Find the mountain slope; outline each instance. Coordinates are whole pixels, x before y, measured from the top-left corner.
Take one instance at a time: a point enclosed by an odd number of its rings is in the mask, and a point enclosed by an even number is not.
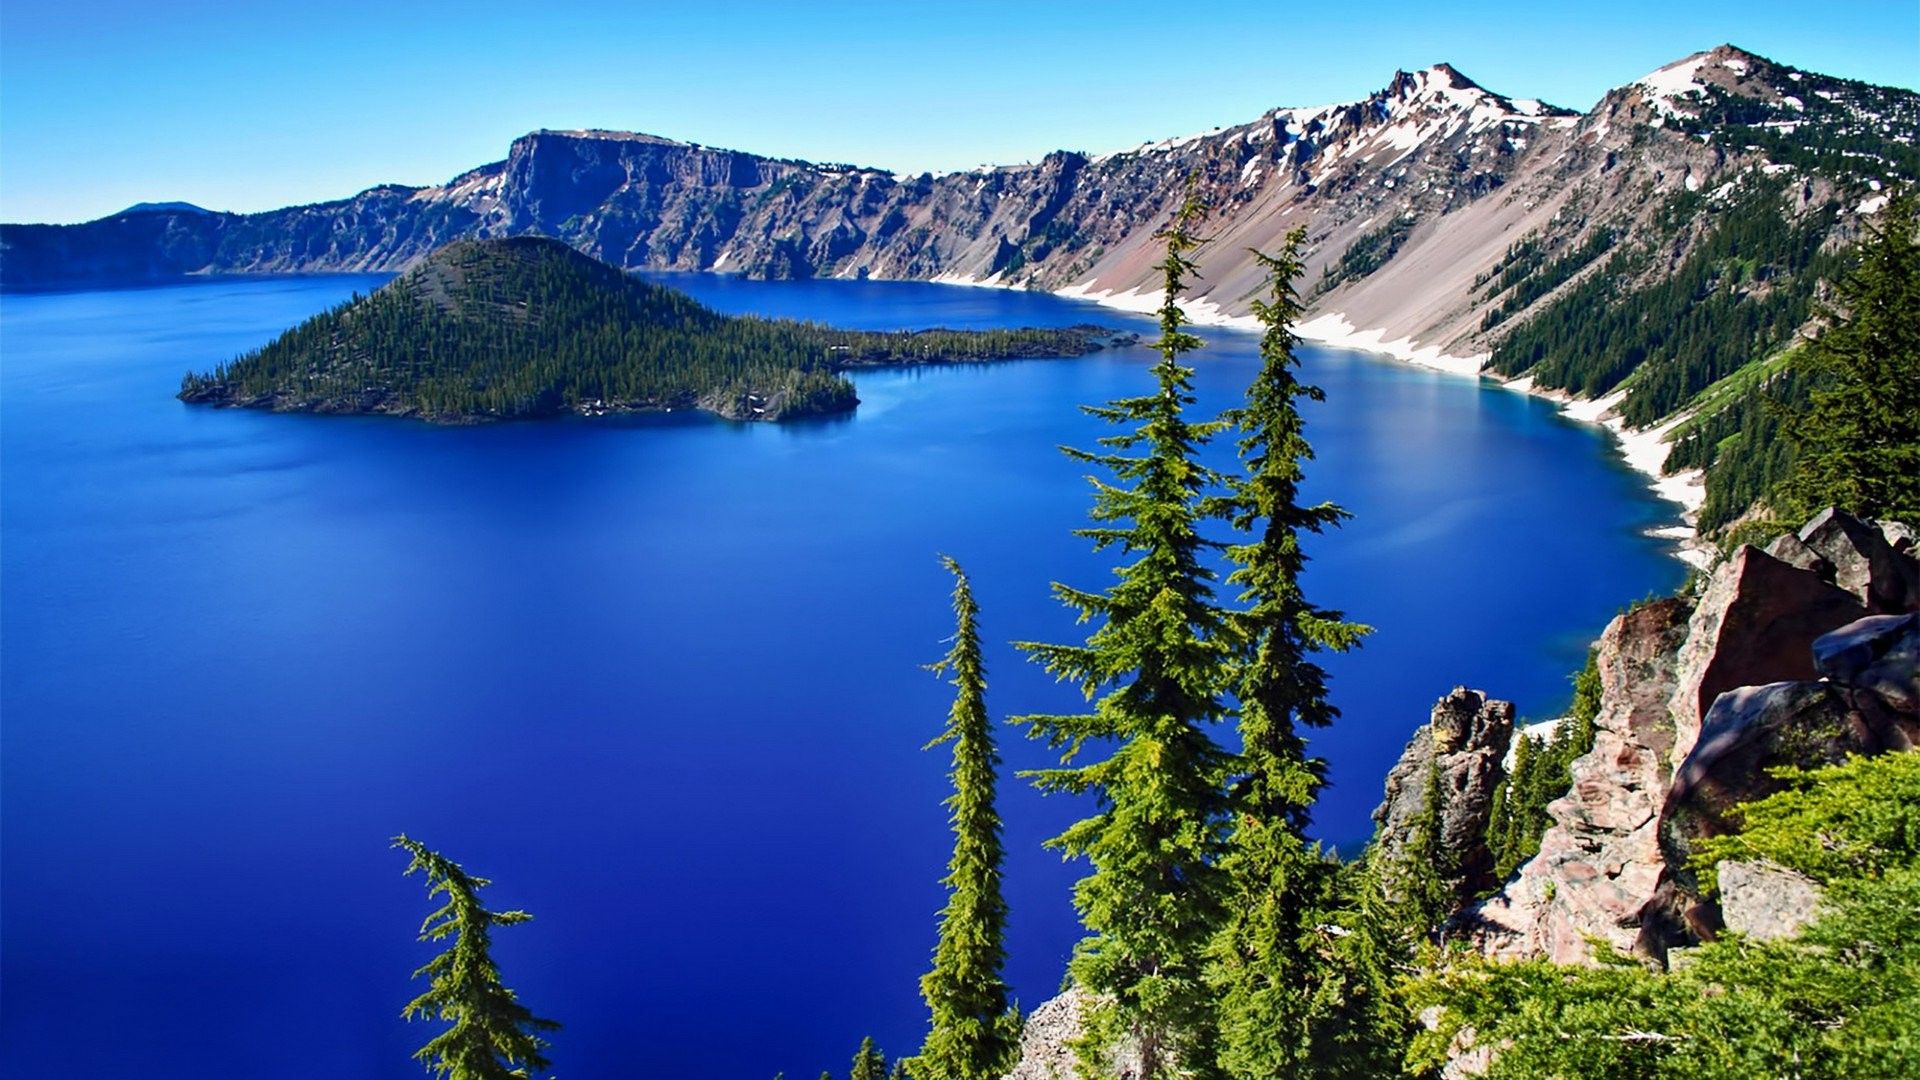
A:
[[[187,273],[405,269],[453,238],[547,234],[620,267],[735,272],[758,277],[834,276],[977,281],[1050,289],[1136,307],[1151,298],[1156,231],[1191,179],[1215,207],[1194,308],[1203,316],[1244,316],[1262,277],[1247,248],[1273,249],[1294,225],[1308,229],[1309,336],[1362,343],[1470,371],[1489,361],[1497,373],[1579,396],[1603,396],[1624,425],[1662,431],[1718,382],[1786,346],[1811,322],[1819,290],[1890,183],[1920,177],[1920,94],[1796,70],[1724,45],[1620,86],[1583,114],[1491,92],[1445,64],[1396,76],[1366,100],[1313,109],[1277,108],[1249,123],[1098,156],[1064,150],[1024,165],[907,178],[872,169],[766,158],[645,135],[599,131],[538,131],[513,142],[507,157],[432,188],[378,187],[347,200],[252,215],[140,212],[75,226],[0,225],[0,284],[17,287]],[[1711,465],[1716,453],[1675,454],[1675,468]]]
[[[814,324],[721,315],[673,289],[648,284],[549,238],[521,237],[450,243],[383,288],[308,320],[263,347],[213,371],[184,377],[180,398],[193,403],[332,413],[377,413],[449,421],[534,417],[570,412],[589,414],[695,406],[737,419],[768,420],[850,410],[858,401],[840,369],[859,365],[1079,354],[1102,347],[1094,329],[892,333],[834,331]]]

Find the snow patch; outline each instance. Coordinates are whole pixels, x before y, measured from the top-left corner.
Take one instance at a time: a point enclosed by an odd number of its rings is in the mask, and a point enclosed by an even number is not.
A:
[[[1503,768],[1510,773],[1514,767],[1522,737],[1530,738],[1540,743],[1549,742],[1559,727],[1568,717],[1560,717],[1523,726],[1515,729],[1503,762]]]
[[[1708,59],[1707,54],[1698,54],[1659,69],[1638,80],[1634,84],[1644,89],[1656,110],[1667,115],[1681,115],[1675,106],[1679,98],[1698,93],[1701,84],[1697,76]]]
[[[1463,357],[1446,354],[1437,346],[1419,346],[1410,336],[1386,342],[1384,329],[1357,330],[1341,312],[1326,314],[1295,326],[1295,333],[1303,339],[1330,346],[1385,354],[1409,363],[1453,374],[1478,376],[1490,356],[1484,353]]]

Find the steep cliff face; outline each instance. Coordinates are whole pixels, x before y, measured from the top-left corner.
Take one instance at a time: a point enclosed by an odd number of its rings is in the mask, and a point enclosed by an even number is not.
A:
[[[506,157],[434,188],[378,187],[341,201],[243,216],[158,208],[79,225],[0,227],[0,280],[16,287],[191,273],[402,269],[451,239],[544,233],[621,267],[738,272],[759,277],[827,276],[978,280],[1123,298],[1153,289],[1154,234],[1192,177],[1215,208],[1212,242],[1202,252],[1201,311],[1242,316],[1263,278],[1247,249],[1271,249],[1296,225],[1307,228],[1313,312],[1443,352],[1476,354],[1598,262],[1569,271],[1565,259],[1621,238],[1658,239],[1676,261],[1698,237],[1660,213],[1679,192],[1726,198],[1750,178],[1788,171],[1801,180],[1789,203],[1821,206],[1877,176],[1915,172],[1887,131],[1920,117],[1920,96],[1797,72],[1723,46],[1611,92],[1587,115],[1489,92],[1446,64],[1396,76],[1364,100],[1316,109],[1277,108],[1246,124],[1098,156],[1062,151],[1025,165],[907,178],[868,168],[772,159],[646,135],[603,131],[538,131],[514,141]],[[1779,144],[1783,132],[1806,141],[1807,132],[1890,151],[1793,158]]]
[[[1718,906],[1703,899],[1688,863],[1697,841],[1732,828],[1729,809],[1778,790],[1771,768],[1837,763],[1849,755],[1912,749],[1920,740],[1920,596],[1912,584],[1920,568],[1909,531],[1897,522],[1879,526],[1830,509],[1770,547],[1801,562],[1797,566],[1747,546],[1719,566],[1699,596],[1646,603],[1614,619],[1598,643],[1602,696],[1593,751],[1574,762],[1570,792],[1548,808],[1555,823],[1543,837],[1540,852],[1493,896],[1465,912],[1456,927],[1488,955],[1586,962],[1594,940],[1659,961],[1670,947],[1713,934],[1723,922]]]

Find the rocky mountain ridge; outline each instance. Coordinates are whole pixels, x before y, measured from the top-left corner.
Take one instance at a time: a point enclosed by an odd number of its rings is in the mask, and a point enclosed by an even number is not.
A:
[[[637,133],[539,130],[514,141],[506,157],[433,187],[377,186],[348,199],[249,215],[143,211],[72,226],[7,225],[0,232],[0,274],[10,287],[177,274],[403,269],[450,239],[544,233],[623,268],[729,271],[764,277],[834,276],[988,281],[1111,297],[1151,286],[1152,235],[1191,175],[1215,207],[1215,242],[1202,254],[1203,300],[1224,315],[1243,314],[1260,278],[1245,249],[1270,248],[1296,223],[1308,226],[1316,311],[1459,355],[1486,344],[1477,324],[1492,300],[1475,278],[1498,266],[1512,243],[1550,225],[1557,245],[1574,245],[1603,220],[1638,214],[1661,193],[1733,182],[1757,149],[1713,140],[1714,129],[1761,126],[1791,134],[1807,125],[1893,134],[1903,120],[1920,117],[1919,95],[1799,73],[1723,45],[1612,91],[1588,114],[1489,92],[1447,64],[1396,74],[1383,89],[1359,101],[1317,108],[1276,108],[1249,123],[1100,156],[1060,150],[1033,164],[904,177],[874,169],[776,159]],[[1910,164],[1866,162],[1859,175]],[[1785,109],[1799,120],[1757,120]]]
[[[79,225],[0,225],[0,287],[37,287],[208,273],[403,270],[453,239],[545,234],[622,268],[715,271],[769,278],[828,276],[948,281],[1046,289],[1127,308],[1155,305],[1156,231],[1191,182],[1214,208],[1190,312],[1206,322],[1243,320],[1265,277],[1248,249],[1273,250],[1296,225],[1308,231],[1306,335],[1470,373],[1488,365],[1515,386],[1597,401],[1578,415],[1644,431],[1628,458],[1651,474],[1711,467],[1721,432],[1683,427],[1712,419],[1758,380],[1752,370],[1814,323],[1813,298],[1891,185],[1920,178],[1920,94],[1801,71],[1724,44],[1619,86],[1583,114],[1486,90],[1447,64],[1397,74],[1366,99],[1318,108],[1275,108],[1250,122],[1101,155],[1061,150],[1028,164],[935,175],[778,159],[629,132],[539,130],[514,141],[505,157],[434,187],[379,186],[345,200],[246,215],[146,209]],[[1697,506],[1699,485],[1674,481],[1662,494]],[[1695,448],[1669,459],[1669,442],[1693,436]]]

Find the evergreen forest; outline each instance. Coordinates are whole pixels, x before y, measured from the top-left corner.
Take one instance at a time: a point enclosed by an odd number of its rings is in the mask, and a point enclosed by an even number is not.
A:
[[[258,350],[181,381],[183,401],[335,413],[384,413],[453,422],[696,407],[741,420],[767,420],[851,410],[858,401],[842,370],[862,366],[1081,355],[1099,348],[1111,336],[1095,327],[971,331],[855,332],[802,322],[722,315],[669,288],[641,281],[549,238],[453,242],[387,286],[307,320]]]

